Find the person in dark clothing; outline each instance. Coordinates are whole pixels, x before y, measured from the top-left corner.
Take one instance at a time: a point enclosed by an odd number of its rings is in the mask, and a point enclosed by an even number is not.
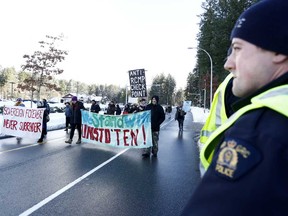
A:
[[[43,116],[42,125],[42,129],[41,136],[37,142],[37,143],[42,144],[44,141],[44,139],[47,134],[47,122],[49,114],[49,110],[47,108],[47,101],[46,104],[44,100],[37,102],[37,108],[45,108]]]
[[[151,110],[151,122],[152,138],[152,142],[153,144],[152,149],[152,153],[154,157],[157,157],[158,151],[159,150],[158,146],[160,127],[161,123],[165,120],[165,113],[163,107],[159,104],[159,97],[155,95],[151,97],[151,103],[148,104],[145,108],[145,110]],[[143,152],[142,156],[145,157],[149,157],[151,153],[151,148],[146,148],[142,150],[144,151]]]
[[[82,102],[78,101],[76,96],[74,96],[72,97],[71,112],[72,110],[71,121],[70,120],[71,127],[70,136],[69,140],[65,141],[67,143],[71,144],[73,140],[75,130],[77,127],[78,135],[78,142],[77,140],[76,144],[81,144],[81,134],[82,120],[81,109],[85,110],[85,108]]]
[[[140,104],[137,108],[136,112],[140,112],[145,110],[146,106],[146,100],[147,99],[143,98],[140,100]]]
[[[176,108],[175,119],[176,120],[178,121],[178,126],[180,131],[183,131],[183,126],[185,118],[186,113],[183,109],[183,104],[180,105]]]
[[[130,105],[129,113],[133,113],[137,112],[138,106],[138,104],[134,104],[136,103]]]
[[[130,105],[128,104],[127,103],[124,107],[123,114],[129,114],[130,109]]]
[[[108,106],[107,113],[106,114],[110,115],[114,115],[115,113],[116,107],[114,103],[114,101],[111,101]]]
[[[118,103],[116,106],[116,115],[121,115],[121,111],[122,112],[120,107]]]
[[[48,115],[50,114],[50,108],[49,104],[46,99],[44,99],[42,100],[45,107]]]
[[[165,110],[166,113],[169,119],[171,119],[172,106],[170,105],[168,105]]]
[[[69,125],[70,125],[72,112],[70,103],[68,102],[66,102],[65,105],[65,114],[66,120],[65,118],[66,122],[65,120],[65,126],[66,126],[64,131],[68,131]]]
[[[99,113],[99,112],[101,109],[98,103],[94,100],[92,100],[92,102],[91,106],[90,111],[94,113]]]

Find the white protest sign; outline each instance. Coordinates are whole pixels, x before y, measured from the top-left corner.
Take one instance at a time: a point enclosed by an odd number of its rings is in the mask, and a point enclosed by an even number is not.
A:
[[[19,106],[6,106],[4,107],[3,108],[3,120],[1,129],[1,133],[3,134],[15,136],[20,137],[38,138],[41,137],[43,116],[45,108],[37,108],[35,109],[31,108],[27,108]]]

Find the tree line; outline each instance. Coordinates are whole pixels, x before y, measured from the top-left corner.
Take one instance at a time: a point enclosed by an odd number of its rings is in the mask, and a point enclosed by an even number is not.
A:
[[[228,73],[228,72],[224,70],[223,66],[227,57],[227,52],[230,46],[230,34],[238,17],[239,17],[241,13],[253,4],[260,0],[207,0],[202,3],[203,13],[200,15],[199,32],[197,36],[198,46],[197,55],[196,66],[189,74],[187,78],[187,84],[185,90],[185,97],[191,99],[195,104],[200,103],[203,107],[203,99],[206,90],[206,103],[209,107],[210,95],[210,61],[208,56],[202,49],[206,50],[211,56],[213,64],[213,73],[212,80],[213,94],[220,83],[224,80]]]
[[[82,95],[84,94],[88,95],[103,96],[103,103],[112,100],[119,103],[126,103],[126,87],[120,87],[116,85],[110,84],[99,84],[101,85],[93,84],[88,85],[88,84],[71,79],[70,80],[60,79],[56,79],[56,76],[52,76],[49,81],[56,88],[52,88],[48,83],[45,87],[42,87],[40,92],[37,91],[35,86],[33,95],[38,95],[39,93],[39,98],[46,98],[48,99],[56,97],[60,98],[69,93],[74,93],[78,95]],[[23,86],[27,80],[31,79],[31,73],[23,71],[17,72],[14,67],[6,68],[2,68],[0,65],[0,99],[14,99],[20,97],[24,99],[32,99],[32,91],[29,85],[25,88],[19,88],[19,86]],[[166,76],[163,74],[157,76],[153,79],[153,83],[151,86],[147,86],[148,90],[148,98],[149,98],[156,94],[160,96],[160,102],[163,104],[173,104],[179,102],[184,99],[183,89],[180,94],[175,93],[176,83],[175,79],[169,74]],[[127,90],[127,94],[130,95],[130,90],[128,86]],[[33,99],[37,100],[37,96]],[[170,94],[166,94],[167,91]]]

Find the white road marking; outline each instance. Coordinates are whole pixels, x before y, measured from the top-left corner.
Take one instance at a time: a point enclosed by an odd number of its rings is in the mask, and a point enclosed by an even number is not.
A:
[[[25,146],[19,147],[12,149],[4,151],[1,151],[0,154],[11,152],[27,148],[36,146],[40,145],[44,145],[42,144],[35,143],[37,144],[33,144]],[[55,139],[50,139],[47,141],[51,141],[62,140],[66,138],[57,138]]]
[[[126,152],[128,149],[129,148],[125,149],[116,155],[112,157],[108,160],[104,162],[98,166],[91,170],[74,181],[70,183],[64,187],[35,205],[19,215],[20,216],[27,216],[34,212],[57,197],[68,190],[81,181],[101,168],[115,159],[119,156]]]
[[[28,146],[19,147],[17,148],[4,151],[0,152],[0,154],[1,154],[14,151],[23,149],[31,147],[38,145],[39,145],[38,142],[37,144],[33,144]]]

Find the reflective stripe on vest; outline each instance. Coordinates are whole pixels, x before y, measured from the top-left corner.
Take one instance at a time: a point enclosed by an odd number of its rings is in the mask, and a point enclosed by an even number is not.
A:
[[[211,108],[210,109],[210,113],[201,131],[200,136],[200,143],[205,144],[210,135],[221,125],[227,120],[227,117],[225,107],[225,95],[226,87],[231,78],[233,77],[232,74],[228,74],[228,75],[225,79],[220,85],[216,91],[214,95],[214,97]]]
[[[248,105],[242,108],[232,115],[225,123],[215,130],[215,131],[208,139],[206,144],[200,153],[200,159],[202,164],[206,170],[209,166],[213,158],[214,150],[219,143],[223,133],[230,127],[234,124],[237,119],[247,112],[256,109],[260,108],[265,107],[269,108],[287,117],[288,117],[288,85],[283,85],[269,90],[251,99],[251,104]]]

